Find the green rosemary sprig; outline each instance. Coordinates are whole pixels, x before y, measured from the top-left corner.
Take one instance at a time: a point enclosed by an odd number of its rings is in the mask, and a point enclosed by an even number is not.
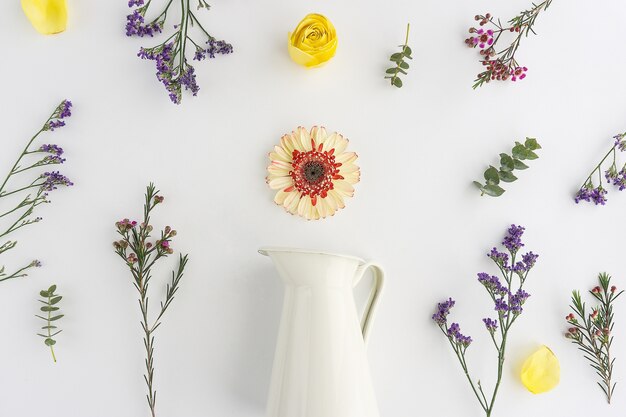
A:
[[[166,257],[174,252],[171,246],[171,240],[177,233],[167,225],[160,234],[160,238],[151,240],[151,233],[154,227],[150,223],[150,216],[153,209],[165,199],[159,193],[151,183],[147,188],[145,196],[144,213],[143,221],[139,224],[135,221],[126,219],[116,222],[117,231],[121,239],[113,243],[116,253],[122,258],[132,274],[134,287],[138,291],[141,316],[141,324],[143,332],[143,340],[146,353],[146,373],[144,377],[148,390],[147,399],[152,416],[155,417],[156,391],[153,384],[154,372],[154,333],[161,324],[161,319],[171,304],[179,287],[188,259],[187,255],[179,255],[178,267],[172,272],[171,281],[167,284],[165,298],[161,303],[156,317],[150,318],[148,309],[149,303],[148,290],[152,275],[152,268],[159,259]]]
[[[37,301],[45,305],[39,308],[46,316],[35,315],[47,323],[41,328],[46,334],[36,333],[45,339],[44,341],[45,345],[49,347],[55,364],[57,361],[54,350],[54,346],[56,345],[56,340],[52,338],[62,332],[56,325],[58,320],[65,316],[57,313],[59,309],[58,304],[61,300],[62,296],[56,293],[57,285],[52,285],[46,290],[40,291],[40,296],[44,298]]]
[[[517,176],[513,174],[513,170],[523,170],[529,168],[522,160],[533,160],[539,157],[534,151],[542,148],[535,138],[527,138],[524,144],[516,141],[515,145],[512,149],[511,155],[504,153],[500,154],[500,169],[491,166],[484,172],[485,184],[477,181],[473,182],[481,192],[481,195],[488,195],[494,197],[500,196],[506,191],[499,185],[503,182],[509,183],[517,180]]]
[[[573,312],[566,316],[566,320],[571,326],[565,336],[583,352],[583,356],[596,371],[597,375],[600,379],[599,385],[610,404],[616,384],[613,379],[613,369],[615,360],[610,351],[613,341],[614,316],[613,307],[615,301],[624,291],[617,291],[617,287],[610,285],[611,277],[604,272],[598,275],[599,285],[588,292],[596,299],[597,305],[588,313],[586,309],[586,303],[582,299],[579,291],[573,290],[570,307]]]
[[[399,45],[402,51],[392,54],[389,60],[395,64],[395,66],[387,69],[385,79],[389,79],[391,85],[401,89],[403,83],[400,78],[400,74],[408,75],[406,71],[409,69],[409,64],[404,59],[412,59],[411,55],[412,51],[408,45],[408,41],[410,28],[410,24],[407,24],[406,36],[404,45]]]

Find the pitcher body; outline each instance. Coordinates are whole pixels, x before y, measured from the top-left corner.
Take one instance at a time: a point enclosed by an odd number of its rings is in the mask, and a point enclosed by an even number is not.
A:
[[[378,267],[353,257],[290,249],[265,249],[260,252],[266,254],[273,260],[285,286],[285,294],[268,400],[267,417],[379,417],[378,410],[370,375],[365,346],[371,315],[382,285],[382,272]],[[353,288],[369,266],[376,268],[376,284],[369,301],[363,321],[359,319],[353,295]]]

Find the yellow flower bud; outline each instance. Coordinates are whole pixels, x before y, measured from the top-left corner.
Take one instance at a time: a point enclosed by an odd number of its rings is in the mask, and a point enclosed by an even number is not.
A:
[[[560,365],[558,359],[547,346],[543,346],[526,359],[522,367],[521,376],[522,383],[531,393],[538,394],[548,392],[558,385],[560,378]]]
[[[323,64],[335,55],[337,44],[337,40],[335,28],[327,18],[319,14],[309,14],[301,21],[293,32],[289,34],[288,50],[291,57],[295,62],[306,67],[311,68],[319,66]]]
[[[41,34],[53,34],[62,32],[66,29],[67,17],[67,9],[66,0],[21,0],[22,9],[34,28]]]

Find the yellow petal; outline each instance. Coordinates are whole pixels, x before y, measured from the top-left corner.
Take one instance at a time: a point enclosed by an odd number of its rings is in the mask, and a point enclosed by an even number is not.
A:
[[[329,20],[322,15],[316,14],[309,14],[301,21],[293,32],[289,33],[288,40],[288,51],[293,61],[299,64],[309,68],[320,66],[334,56],[337,46],[337,41],[335,28]]]
[[[543,346],[526,359],[522,367],[521,376],[522,383],[531,393],[538,394],[548,392],[558,385],[560,378],[560,365],[558,359],[547,346]]]
[[[22,8],[26,16],[34,28],[41,34],[53,34],[62,32],[66,29],[67,19],[67,11],[66,0],[21,0]]]

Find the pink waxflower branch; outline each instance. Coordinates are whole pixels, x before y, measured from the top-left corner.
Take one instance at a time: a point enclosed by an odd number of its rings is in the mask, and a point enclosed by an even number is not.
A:
[[[505,24],[501,23],[500,19],[495,19],[490,13],[475,16],[475,20],[479,23],[479,28],[473,27],[469,29],[470,36],[464,41],[469,48],[479,48],[480,62],[484,67],[484,71],[478,74],[473,86],[474,89],[493,80],[504,81],[517,81],[525,78],[528,68],[519,64],[515,56],[522,39],[531,33],[536,34],[533,29],[537,17],[541,11],[545,11],[551,4],[553,0],[546,0],[527,10],[523,11]],[[505,33],[511,33],[515,35],[510,45],[498,51],[497,45]]]
[[[166,286],[166,294],[155,317],[150,317],[148,309],[149,302],[148,291],[153,268],[159,259],[174,253],[172,245],[172,238],[178,233],[168,225],[160,233],[160,238],[154,239],[150,236],[154,229],[150,222],[150,216],[153,209],[164,201],[164,197],[159,195],[152,183],[146,189],[144,208],[144,215],[141,223],[125,218],[115,223],[116,231],[121,238],[113,242],[115,253],[122,258],[132,275],[134,287],[138,291],[141,316],[141,324],[143,332],[143,341],[146,352],[146,372],[144,376],[148,388],[147,399],[152,416],[155,417],[156,392],[153,385],[154,367],[154,333],[161,323],[161,319],[172,302],[177,291],[188,259],[187,255],[180,255],[177,268],[171,272],[171,279]]]

